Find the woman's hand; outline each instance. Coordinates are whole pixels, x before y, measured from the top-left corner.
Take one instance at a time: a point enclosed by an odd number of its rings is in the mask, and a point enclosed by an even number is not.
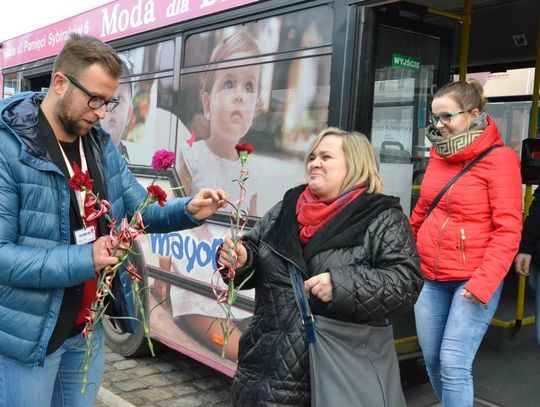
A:
[[[218,260],[218,264],[229,269],[232,268],[236,269],[245,265],[247,260],[247,249],[243,246],[242,241],[238,242],[235,249],[232,239],[229,237],[227,237],[220,247]]]
[[[211,216],[219,209],[227,206],[228,198],[226,193],[220,189],[201,189],[191,200],[187,205],[187,209],[196,219],[200,220],[205,219]]]
[[[326,272],[313,277],[309,279],[304,282],[304,289],[306,293],[310,292],[324,302],[330,302],[332,299],[332,283],[330,273]]]
[[[463,288],[460,294],[461,296],[467,300],[477,303],[480,303],[480,300],[473,294],[469,291],[467,289]]]
[[[514,269],[516,273],[520,275],[527,276],[529,275],[529,270],[532,257],[532,255],[524,253],[520,253],[515,257],[514,262]]]

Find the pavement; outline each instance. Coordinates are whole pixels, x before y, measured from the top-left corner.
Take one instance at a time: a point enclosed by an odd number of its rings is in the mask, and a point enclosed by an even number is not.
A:
[[[134,406],[149,407],[199,407],[206,406],[219,407],[230,406],[230,394],[231,378],[213,370],[190,358],[166,348],[159,352],[156,357],[125,358],[113,352],[107,348],[105,372],[95,407],[130,407]]]

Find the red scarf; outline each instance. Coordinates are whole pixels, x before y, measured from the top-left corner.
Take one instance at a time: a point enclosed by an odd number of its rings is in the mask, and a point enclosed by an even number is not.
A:
[[[296,213],[299,226],[299,239],[303,248],[314,234],[334,217],[338,212],[363,193],[366,189],[365,184],[361,184],[337,197],[329,199],[319,199],[315,197],[308,185],[298,199],[296,207]]]

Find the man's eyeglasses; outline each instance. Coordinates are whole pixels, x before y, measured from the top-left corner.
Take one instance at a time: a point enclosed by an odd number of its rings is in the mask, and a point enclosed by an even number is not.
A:
[[[439,121],[443,124],[448,124],[450,123],[452,118],[466,112],[467,111],[458,111],[460,112],[455,112],[449,113],[449,112],[438,115],[431,113],[429,117],[429,121],[431,125],[436,126]]]
[[[119,100],[115,99],[108,100],[101,97],[93,94],[89,91],[81,84],[74,78],[64,73],[63,75],[69,80],[71,84],[87,95],[89,99],[87,103],[88,107],[94,110],[100,109],[101,107],[106,106],[106,112],[112,112],[119,104]]]

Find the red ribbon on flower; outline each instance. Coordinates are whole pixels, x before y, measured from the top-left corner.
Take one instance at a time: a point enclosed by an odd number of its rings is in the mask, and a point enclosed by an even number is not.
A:
[[[137,268],[134,264],[130,263],[125,266],[125,271],[130,275],[132,279],[137,280],[135,281],[140,282],[142,281],[142,277],[137,273]]]
[[[106,299],[110,296],[114,278],[120,267],[127,259],[134,241],[144,234],[145,228],[143,221],[142,212],[150,205],[157,201],[160,206],[164,206],[167,195],[160,187],[153,184],[158,179],[157,175],[148,190],[148,195],[137,207],[131,219],[121,218],[119,228],[117,228],[117,219],[110,218],[111,205],[107,200],[101,199],[92,192],[93,182],[88,172],[83,173],[77,164],[73,163],[74,175],[68,181],[70,188],[79,192],[85,192],[86,197],[84,202],[86,220],[91,221],[103,216],[107,219],[110,239],[106,244],[109,251],[120,259],[116,266],[107,266],[98,273],[97,283],[91,305],[87,308],[88,312],[84,317],[83,335],[86,343],[86,350],[82,365],[83,375],[82,393],[86,392],[88,366],[92,357],[93,347],[93,327],[101,320],[106,304]],[[143,303],[140,297],[141,290],[138,285],[142,278],[134,264],[127,264],[124,269],[132,279],[132,285],[150,351],[154,355],[153,346],[148,334],[148,322],[146,318]],[[175,155],[172,151],[160,150],[152,157],[152,167],[159,171],[166,170],[175,164]]]

